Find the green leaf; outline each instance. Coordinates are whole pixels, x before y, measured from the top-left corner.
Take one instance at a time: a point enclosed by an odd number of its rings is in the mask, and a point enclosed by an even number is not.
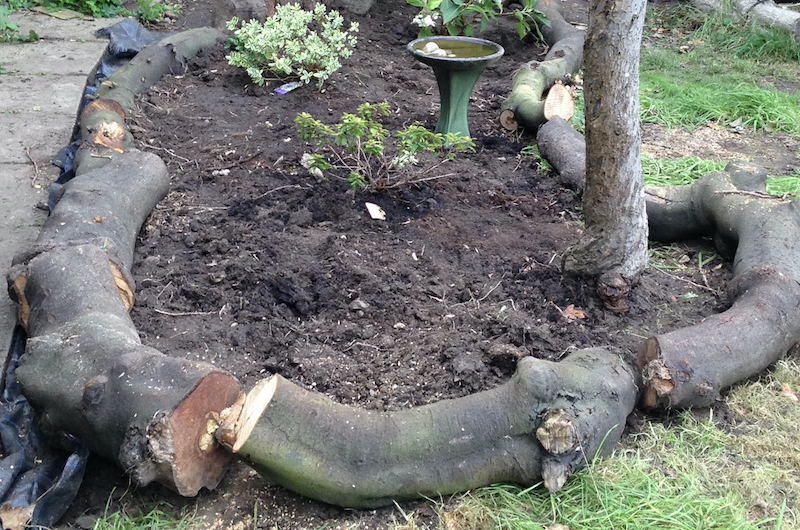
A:
[[[444,24],[448,24],[459,16],[461,10],[459,6],[455,4],[453,0],[443,0],[440,8],[442,15]]]
[[[526,36],[529,31],[529,29],[525,23],[521,21],[517,21],[515,24],[515,27],[518,35],[520,39],[522,39]]]
[[[408,4],[415,7],[422,8],[424,7],[424,3],[420,0],[406,0]]]

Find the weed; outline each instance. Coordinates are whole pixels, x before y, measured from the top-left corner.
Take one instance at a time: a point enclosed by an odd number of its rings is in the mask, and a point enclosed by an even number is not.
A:
[[[33,42],[39,40],[39,36],[31,29],[27,35],[20,35],[18,26],[14,22],[10,20],[10,7],[0,5],[0,43],[10,43]],[[0,64],[0,73],[5,73],[5,71]]]
[[[444,151],[448,159],[454,159],[456,153],[475,149],[471,139],[451,133],[445,135],[432,133],[416,122],[398,132],[391,143],[389,131],[378,121],[389,114],[388,102],[375,104],[365,103],[359,106],[355,114],[344,113],[336,125],[328,126],[307,113],[299,113],[295,120],[300,137],[307,142],[325,147],[332,155],[330,161],[320,153],[303,155],[302,165],[318,178],[323,177],[323,171],[342,169],[347,172],[346,179],[352,189],[377,191],[413,182],[418,182],[438,177],[426,177],[414,174],[411,168],[421,163],[418,157],[424,152]]]
[[[180,5],[176,4],[172,5],[167,4],[163,4],[158,0],[138,0],[138,4],[137,17],[144,22],[152,22],[163,18],[165,12],[169,11],[178,16],[181,12]]]
[[[239,26],[239,20],[235,17],[227,23],[227,28],[235,33],[228,43],[232,49],[227,59],[231,65],[243,67],[257,85],[262,85],[272,79],[298,78],[303,84],[315,80],[320,87],[328,77],[342,66],[340,60],[350,57],[357,41],[358,23],[352,22],[348,30],[343,30],[343,19],[338,11],[327,12],[325,5],[320,3],[311,11],[303,10],[298,4],[278,5],[274,16],[267,19],[263,24],[254,19]],[[272,73],[276,78],[266,78],[265,73]],[[318,31],[310,28],[317,27]]]

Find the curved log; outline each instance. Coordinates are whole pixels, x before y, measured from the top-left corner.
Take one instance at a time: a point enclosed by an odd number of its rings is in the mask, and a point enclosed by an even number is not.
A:
[[[83,141],[75,156],[75,174],[79,175],[101,167],[132,147],[134,141],[125,123],[125,114],[133,109],[136,95],[148,89],[169,73],[176,74],[182,72],[185,59],[196,55],[200,49],[218,44],[227,38],[225,34],[212,28],[196,28],[166,37],[154,45],[145,47],[124,66],[120,68],[100,84],[96,93],[96,99],[86,107],[78,119]]]
[[[756,374],[781,357],[792,345],[800,340],[800,249],[797,245],[797,235],[800,231],[800,206],[795,202],[788,203],[765,194],[766,173],[762,168],[746,162],[730,162],[723,172],[706,175],[691,185],[671,188],[650,188],[647,192],[647,208],[652,239],[671,240],[712,235],[723,249],[735,249],[734,278],[728,288],[734,305],[723,313],[709,317],[697,325],[649,338],[640,349],[638,360],[643,372],[645,387],[642,403],[647,407],[671,408],[709,405],[719,398],[720,391],[736,382]]]
[[[514,131],[519,125],[534,132],[545,120],[543,94],[552,86],[554,82],[578,71],[582,62],[585,33],[565,21],[558,7],[558,2],[550,1],[539,4],[551,25],[540,27],[542,34],[550,49],[542,62],[532,61],[523,66],[514,77],[511,93],[501,106],[500,123],[506,130]]]
[[[797,42],[800,43],[800,13],[779,6],[772,0],[733,0],[730,4],[717,0],[691,0],[691,5],[704,12],[709,12],[729,9],[729,6],[744,15],[750,15],[762,25],[778,27],[794,36]]]
[[[576,352],[560,363],[528,358],[522,360],[513,379],[498,388],[458,399],[447,400],[408,410],[385,413],[362,410],[338,404],[318,393],[309,392],[277,375],[256,385],[248,395],[224,414],[217,436],[220,442],[267,478],[308,497],[348,507],[372,507],[390,504],[395,500],[453,493],[496,482],[515,482],[530,485],[542,480],[550,491],[559,491],[571,473],[600,449],[607,454],[619,439],[627,417],[636,402],[637,391],[633,375],[619,357],[599,348]]]
[[[165,195],[170,181],[165,166],[158,156],[134,151],[124,154],[101,169],[74,178],[64,186],[64,193],[41,232],[33,250],[17,257],[9,277],[10,291],[20,305],[20,311],[30,337],[16,373],[21,388],[39,415],[39,423],[45,432],[66,431],[74,435],[91,450],[114,461],[140,486],[155,480],[185,495],[196,495],[201,487],[214,488],[221,478],[231,457],[209,437],[207,422],[216,423],[219,412],[233,403],[241,393],[237,379],[211,365],[168,356],[142,345],[128,311],[133,302],[134,285],[129,272],[136,235],[155,204]]]

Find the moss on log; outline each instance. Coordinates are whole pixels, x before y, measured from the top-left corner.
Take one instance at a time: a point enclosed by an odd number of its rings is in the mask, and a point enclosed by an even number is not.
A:
[[[634,406],[637,396],[633,375],[617,356],[600,349],[578,351],[559,364],[525,357],[511,381],[493,390],[403,411],[385,413],[362,410],[338,404],[320,394],[307,391],[277,375],[258,384],[237,405],[224,413],[217,439],[270,480],[312,498],[348,507],[372,507],[390,504],[395,500],[448,494],[496,482],[513,482],[531,485],[543,479],[550,491],[558,491],[574,470],[593,457],[605,439],[604,452],[608,452],[618,441],[626,418]]]
[[[689,186],[647,189],[647,206],[651,237],[658,240],[672,240],[703,236],[713,236],[722,250],[734,250],[734,277],[728,288],[734,303],[728,311],[707,318],[697,325],[649,338],[639,351],[639,363],[643,371],[645,389],[643,406],[669,408],[709,405],[719,398],[720,391],[736,382],[756,374],[781,357],[800,337],[800,249],[797,244],[797,235],[800,231],[800,208],[796,202],[787,203],[765,193],[766,174],[762,168],[746,162],[730,162],[724,172],[708,174]]]

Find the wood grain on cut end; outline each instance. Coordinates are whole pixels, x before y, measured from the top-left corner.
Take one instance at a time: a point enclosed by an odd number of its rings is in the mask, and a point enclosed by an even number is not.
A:
[[[201,380],[194,389],[177,407],[170,417],[169,422],[173,435],[175,456],[174,471],[174,481],[177,491],[182,495],[195,496],[203,486],[212,490],[220,481],[231,458],[230,454],[216,443],[208,443],[207,429],[210,421],[218,422],[220,412],[235,402],[241,393],[241,389],[237,380],[229,374],[218,372],[212,372]]]

